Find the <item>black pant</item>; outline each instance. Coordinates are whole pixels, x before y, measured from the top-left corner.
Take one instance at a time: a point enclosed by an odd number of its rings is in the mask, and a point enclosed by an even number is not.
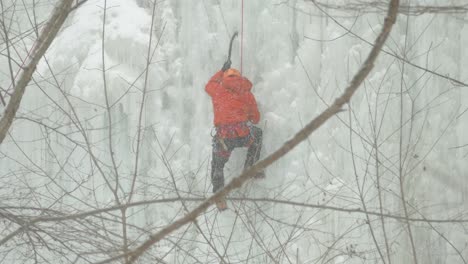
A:
[[[234,149],[241,147],[248,147],[247,155],[244,166],[244,170],[248,168],[258,161],[262,145],[262,130],[257,127],[251,127],[249,135],[244,137],[220,139],[216,136],[213,139],[212,169],[211,173],[211,177],[213,188],[213,192],[215,192],[224,186],[224,167]]]

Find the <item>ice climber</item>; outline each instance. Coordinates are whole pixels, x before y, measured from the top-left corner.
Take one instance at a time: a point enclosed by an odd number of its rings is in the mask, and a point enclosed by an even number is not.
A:
[[[206,85],[205,89],[212,99],[214,114],[214,125],[216,129],[216,133],[213,138],[213,145],[211,179],[213,187],[213,193],[224,187],[224,167],[230,156],[234,148],[244,147],[248,147],[247,155],[244,166],[244,170],[253,165],[259,158],[260,152],[262,145],[262,130],[252,125],[259,122],[260,116],[255,98],[251,91],[252,83],[246,78],[242,76],[239,71],[231,67],[231,62],[229,59],[223,66],[209,81]],[[224,198],[219,200],[215,203],[220,211],[227,209],[227,204]],[[255,178],[265,178],[264,171],[256,173]]]

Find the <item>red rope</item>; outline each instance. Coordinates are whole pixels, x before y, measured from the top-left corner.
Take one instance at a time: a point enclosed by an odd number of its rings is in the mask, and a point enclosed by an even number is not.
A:
[[[241,50],[240,67],[241,76],[243,76],[243,42],[244,24],[244,0],[242,0],[241,15],[241,44],[240,42]]]

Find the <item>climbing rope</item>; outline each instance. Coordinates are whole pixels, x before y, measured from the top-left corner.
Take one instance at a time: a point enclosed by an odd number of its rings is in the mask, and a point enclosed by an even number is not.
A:
[[[243,73],[243,44],[244,20],[244,0],[241,0],[241,25],[240,54],[240,71],[242,77]],[[232,36],[229,48],[228,56],[228,60],[230,60],[233,41],[236,36],[238,35],[238,31],[236,31]],[[227,34],[230,35],[229,32],[224,16],[223,10],[221,9],[221,5],[218,0],[218,3],[223,21],[225,25],[226,31]]]
[[[243,75],[243,42],[244,24],[244,0],[242,0],[241,9],[241,36],[240,45],[241,49],[240,56],[240,71],[242,77]]]

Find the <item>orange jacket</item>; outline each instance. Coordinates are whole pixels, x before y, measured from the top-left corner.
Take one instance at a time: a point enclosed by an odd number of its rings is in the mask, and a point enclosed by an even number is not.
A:
[[[251,92],[252,84],[246,77],[233,76],[223,77],[223,72],[219,71],[210,79],[205,88],[206,92],[211,96],[214,110],[214,126],[227,125],[249,121],[255,124],[259,123],[260,116],[255,98]]]

